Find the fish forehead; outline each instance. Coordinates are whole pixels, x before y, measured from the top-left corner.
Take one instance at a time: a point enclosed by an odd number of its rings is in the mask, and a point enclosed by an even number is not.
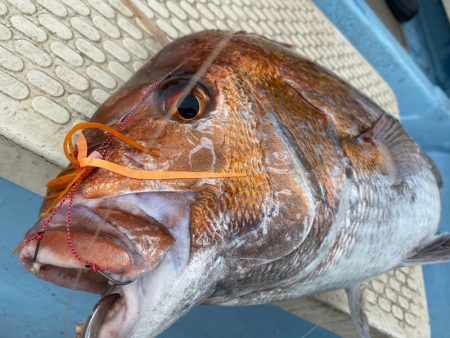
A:
[[[228,71],[225,75],[230,76],[229,70],[246,82],[248,90],[239,96],[248,96],[260,92],[267,95],[281,93],[287,85],[296,89],[308,102],[320,108],[336,125],[338,132],[358,134],[362,128],[368,128],[378,115],[381,110],[356,90],[321,67],[301,57],[285,46],[262,37],[243,33],[235,33],[219,51],[205,71],[205,77],[211,82],[213,90],[217,90],[217,85],[224,79],[224,68]],[[138,71],[119,91],[103,104],[93,117],[93,121],[104,123],[117,120],[120,113],[139,96],[142,88],[165,76],[175,70],[175,74],[195,74],[214,52],[220,41],[229,37],[230,32],[207,31],[186,36],[168,45]]]

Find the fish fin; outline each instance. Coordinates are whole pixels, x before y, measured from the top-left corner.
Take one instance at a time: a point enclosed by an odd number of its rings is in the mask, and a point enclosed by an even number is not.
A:
[[[450,262],[450,233],[443,233],[435,236],[434,240],[430,243],[416,251],[414,254],[404,260],[402,266],[409,266],[431,264],[439,263]]]
[[[365,313],[363,308],[362,297],[362,291],[359,283],[358,285],[354,286],[355,287],[345,289],[346,291],[348,302],[349,307],[352,320],[353,326],[359,338],[370,338],[370,328],[367,317]]]
[[[433,173],[435,177],[437,184],[440,189],[443,188],[443,181],[442,176],[436,164],[431,158],[430,156],[425,153],[423,153],[424,156],[428,162]]]
[[[403,178],[413,175],[423,167],[424,161],[420,148],[417,145],[406,133],[398,120],[384,112],[372,125],[371,127],[362,133],[359,137],[366,140],[372,140],[386,159],[389,167],[389,174],[393,177],[396,182],[401,183]]]
[[[264,40],[275,45],[284,47],[290,49],[295,49],[296,47],[295,45],[288,43],[275,40],[259,34],[243,30],[242,30],[235,32],[234,35],[240,35],[256,37]]]

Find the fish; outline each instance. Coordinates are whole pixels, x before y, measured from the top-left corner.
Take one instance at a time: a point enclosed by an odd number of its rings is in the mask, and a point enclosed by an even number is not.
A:
[[[68,153],[73,165],[48,186],[59,186],[59,203],[50,191],[42,206],[43,216],[26,234],[18,249],[21,264],[38,277],[61,286],[101,294],[102,298],[80,332],[82,337],[155,337],[195,306],[202,304],[240,305],[259,304],[298,298],[330,290],[345,288],[355,329],[360,337],[369,337],[368,323],[362,307],[360,284],[397,267],[444,262],[450,260],[450,234],[437,234],[440,209],[440,175],[434,164],[404,130],[400,122],[355,88],[326,69],[296,53],[291,47],[257,35],[242,32],[204,31],[182,37],[166,46],[140,69],[98,109],[84,130],[78,129],[77,147],[68,141]],[[119,130],[123,138],[108,136],[112,129]]]

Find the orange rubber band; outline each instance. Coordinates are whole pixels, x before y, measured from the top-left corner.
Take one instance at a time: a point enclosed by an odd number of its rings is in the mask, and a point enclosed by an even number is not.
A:
[[[159,156],[159,151],[153,148],[146,148],[135,141],[127,137],[118,131],[111,127],[100,123],[84,122],[76,125],[68,132],[64,140],[63,148],[65,155],[72,165],[62,171],[61,174],[68,173],[51,180],[47,183],[47,194],[44,198],[47,200],[54,200],[44,213],[41,214],[41,218],[46,217],[49,213],[66,194],[77,181],[94,168],[101,168],[113,172],[117,174],[135,179],[146,180],[199,179],[232,178],[246,177],[246,173],[218,172],[163,171],[152,171],[128,168],[93,156],[88,156],[88,147],[86,139],[83,133],[83,129],[93,128],[102,130],[110,134],[118,139],[134,148],[153,156]],[[77,131],[80,131],[76,139],[77,153],[72,142],[72,137]]]
[[[86,167],[95,167],[104,169],[118,174],[124,176],[136,179],[147,180],[160,180],[183,179],[195,179],[218,178],[223,178],[244,177],[246,174],[238,173],[226,173],[204,172],[173,171],[151,171],[128,168],[105,160],[89,157],[87,157],[87,144],[84,135],[81,130],[77,138],[78,156],[77,160],[81,168]]]
[[[93,128],[102,130],[110,134],[133,147],[141,151],[153,156],[157,156],[156,150],[152,148],[148,149],[109,126],[100,123],[88,122],[82,122],[73,127],[68,133],[65,138],[63,147],[65,155],[71,163],[72,162],[75,166],[79,164],[75,156],[75,150],[72,143],[72,138],[75,133],[80,130],[85,129],[89,129]]]

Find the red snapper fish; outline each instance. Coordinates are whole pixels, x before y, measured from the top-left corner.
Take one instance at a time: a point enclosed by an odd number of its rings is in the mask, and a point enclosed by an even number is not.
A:
[[[338,288],[346,288],[354,325],[360,337],[369,337],[367,320],[362,310],[359,284],[396,267],[445,261],[450,258],[450,234],[436,234],[440,211],[439,174],[431,162],[402,128],[399,122],[356,89],[316,64],[301,57],[286,46],[253,34],[207,31],[185,36],[165,47],[97,110],[90,123],[78,126],[66,137],[66,154],[73,164],[49,183],[40,220],[27,233],[19,246],[21,263],[38,277],[65,287],[94,292],[103,295],[80,333],[84,337],[152,337],[162,332],[194,306],[203,303],[231,305],[259,304],[301,297]],[[77,133],[76,146],[71,142]]]

